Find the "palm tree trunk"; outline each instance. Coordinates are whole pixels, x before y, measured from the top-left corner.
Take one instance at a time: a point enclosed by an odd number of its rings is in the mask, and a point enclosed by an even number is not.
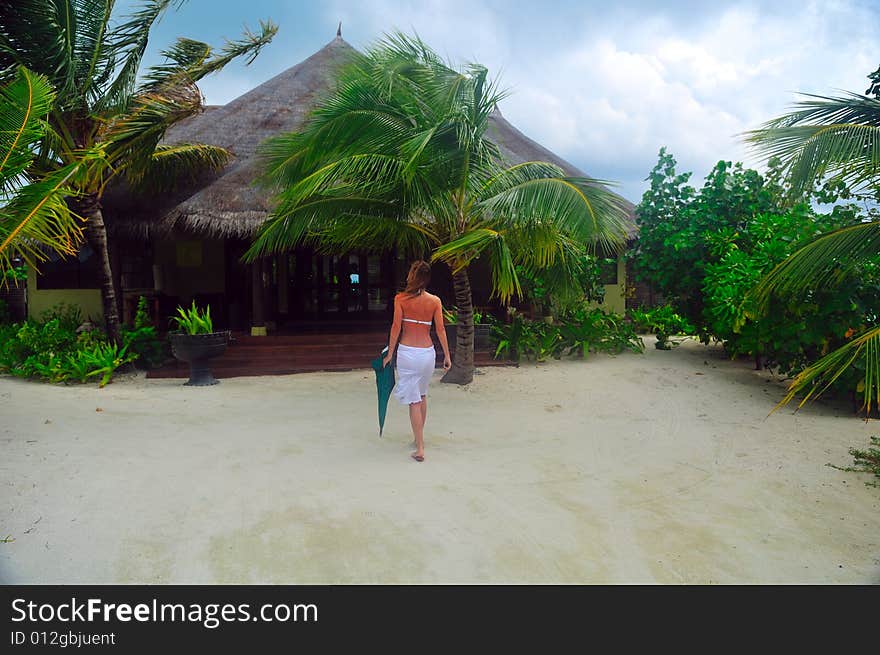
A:
[[[107,235],[99,200],[97,194],[87,194],[75,200],[75,211],[86,220],[86,237],[98,260],[99,271],[101,283],[101,292],[102,306],[107,334],[110,341],[121,346],[122,341],[115,289],[107,242]]]
[[[474,373],[474,331],[472,298],[467,269],[466,267],[453,274],[454,293],[458,310],[457,315],[456,344],[452,365],[440,381],[462,385],[471,383]]]

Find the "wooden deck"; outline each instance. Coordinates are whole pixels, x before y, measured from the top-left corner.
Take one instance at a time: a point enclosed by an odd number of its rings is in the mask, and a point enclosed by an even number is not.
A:
[[[370,363],[387,344],[388,332],[384,331],[349,333],[313,333],[259,337],[235,333],[225,353],[212,361],[212,372],[216,378],[289,374],[320,371],[344,371],[360,369],[370,369]],[[188,364],[176,361],[147,372],[147,378],[189,378]],[[475,363],[477,367],[515,365],[511,361],[493,359],[489,352],[476,352]],[[438,346],[438,366],[442,364],[442,352]]]

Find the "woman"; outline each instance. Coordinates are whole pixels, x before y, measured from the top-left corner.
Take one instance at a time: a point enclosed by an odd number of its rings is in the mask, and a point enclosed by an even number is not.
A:
[[[418,462],[424,461],[424,428],[427,410],[427,390],[436,362],[436,355],[430,333],[432,318],[444,352],[444,371],[452,367],[444,324],[441,299],[425,290],[430,280],[430,265],[424,261],[415,261],[410,268],[405,289],[394,298],[394,312],[387,354],[383,360],[383,366],[387,366],[397,348],[396,384],[394,390],[395,397],[403,404],[408,404],[411,423],[417,450],[411,455]]]

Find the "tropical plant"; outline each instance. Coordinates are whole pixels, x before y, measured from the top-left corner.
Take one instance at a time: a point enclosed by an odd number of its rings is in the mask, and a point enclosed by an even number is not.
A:
[[[278,29],[270,23],[261,23],[259,34],[246,31],[243,39],[227,43],[219,52],[202,42],[181,37],[163,53],[165,61],[140,72],[152,26],[171,5],[180,6],[184,0],[144,0],[131,15],[120,20],[113,14],[114,0],[21,0],[4,4],[0,19],[0,84],[7,84],[21,65],[46,77],[58,95],[45,120],[53,130],[33,145],[37,156],[27,169],[37,179],[50,178],[69,185],[69,205],[85,222],[85,236],[99,259],[103,311],[109,338],[121,346],[121,333],[101,202],[105,190],[114,179],[123,176],[132,188],[170,188],[204,171],[223,167],[229,154],[221,148],[199,144],[159,144],[168,127],[202,109],[202,97],[195,83],[242,55],[250,62]],[[64,171],[75,169],[77,174],[69,178]]]
[[[694,325],[705,341],[709,338],[703,315],[705,305],[704,286],[707,267],[718,260],[728,246],[740,247],[750,239],[749,226],[757,215],[786,212],[783,202],[784,190],[780,184],[779,162],[774,161],[765,176],[736,162],[719,161],[706,178],[702,187],[698,190],[688,184],[692,173],[677,173],[674,156],[662,147],[656,165],[648,177],[650,185],[636,209],[636,218],[640,231],[636,248],[628,255],[633,259],[636,277],[657,291]]]
[[[799,193],[809,185],[824,178],[847,183],[857,191],[867,191],[876,195],[880,182],[880,90],[872,76],[873,85],[867,90],[873,97],[851,93],[836,97],[810,95],[798,104],[799,109],[772,120],[746,135],[747,142],[760,153],[780,158],[794,193]],[[880,220],[872,219],[818,237],[776,266],[757,286],[752,296],[756,306],[754,316],[766,315],[774,296],[789,296],[851,283],[864,264],[875,259],[880,252]],[[784,405],[801,393],[805,394],[798,407],[820,395],[852,366],[860,362],[863,375],[856,391],[863,395],[863,406],[868,416],[880,398],[880,326],[875,315],[872,325],[856,336],[852,341],[815,362],[794,378],[785,397],[777,407]]]
[[[157,330],[152,324],[149,316],[147,300],[144,296],[140,296],[133,326],[129,327],[124,326],[122,330],[123,341],[128,350],[136,356],[135,365],[141,368],[153,368],[162,364],[167,356],[166,343],[158,338]]]
[[[828,466],[840,470],[848,472],[854,472],[871,473],[876,479],[873,481],[866,481],[865,484],[869,486],[880,487],[880,437],[874,436],[870,436],[870,445],[867,450],[861,450],[854,448],[849,449],[849,453],[854,459],[853,466],[845,467],[840,467],[829,463]]]
[[[206,307],[205,311],[200,310],[193,301],[191,306],[188,310],[181,307],[177,307],[178,316],[172,317],[171,322],[175,324],[178,330],[188,335],[211,334],[214,332],[212,320],[210,314],[210,306]]]
[[[37,146],[47,138],[57,139],[57,135],[45,120],[55,101],[55,95],[46,77],[35,74],[22,66],[0,76],[0,286],[4,286],[12,279],[21,280],[22,260],[32,265],[47,258],[47,249],[63,255],[73,253],[81,231],[79,220],[70,210],[64,199],[73,194],[72,183],[88,158],[83,156],[80,162],[65,166],[47,175],[31,172],[30,168],[37,157]]]
[[[676,313],[673,307],[667,304],[647,310],[635,309],[631,311],[631,316],[635,324],[641,328],[647,329],[656,335],[655,348],[663,350],[668,350],[678,342],[670,341],[670,336],[682,334],[686,335],[694,333],[694,328],[687,319]]]
[[[456,325],[458,320],[458,311],[457,307],[453,306],[451,307],[444,307],[443,312],[444,324],[449,325]],[[484,315],[482,311],[475,308],[473,310],[473,322],[475,325],[482,324],[484,320]],[[488,318],[488,313],[485,317]]]
[[[521,292],[516,265],[535,271],[552,266],[567,268],[584,243],[614,251],[625,241],[626,212],[622,201],[595,180],[569,177],[556,165],[535,161],[509,166],[487,133],[490,118],[503,94],[482,66],[471,64],[460,71],[452,69],[418,39],[395,33],[362,55],[353,55],[351,63],[341,72],[335,93],[321,101],[300,132],[278,136],[264,145],[265,182],[280,190],[274,212],[262,226],[244,259],[251,260],[307,243],[323,251],[344,251],[356,248],[379,252],[391,249],[421,257],[430,251],[432,260],[447,263],[452,273],[458,322],[453,366],[443,377],[444,382],[469,383],[473,376],[473,310],[468,267],[480,255],[491,265],[493,293],[504,303]]]
[[[0,327],[0,371],[24,378],[40,378],[52,383],[85,382],[100,376],[99,386],[104,387],[120,367],[134,360],[138,354],[128,352],[127,345],[121,348],[108,342],[105,334],[99,330],[76,332],[77,320],[77,310],[61,306],[44,313],[44,320],[28,320],[23,323]]]
[[[496,350],[494,355],[496,358],[503,357],[516,361],[519,361],[523,353],[523,339],[525,334],[526,326],[523,316],[519,313],[514,311],[511,315],[509,323],[505,323],[498,321],[493,321],[491,331],[493,337],[497,342]]]
[[[568,312],[560,317],[559,328],[561,333],[563,353],[586,357],[589,352],[605,352],[617,354],[627,350],[635,352],[643,352],[644,344],[641,338],[636,334],[634,326],[625,320],[623,316],[596,308],[583,306]]]

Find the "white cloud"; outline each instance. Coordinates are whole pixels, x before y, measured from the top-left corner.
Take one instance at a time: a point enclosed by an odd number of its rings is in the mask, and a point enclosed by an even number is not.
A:
[[[622,2],[609,11],[606,5],[579,2],[546,7],[547,11],[534,12],[529,4],[511,4],[490,0],[406,2],[399,0],[365,0],[356,4],[338,0],[325,5],[327,20],[342,18],[347,39],[362,47],[390,29],[416,32],[437,51],[458,62],[477,60],[489,67],[513,93],[502,104],[502,112],[520,129],[592,175],[618,178],[623,194],[637,202],[645,186],[643,180],[654,165],[659,148],[665,145],[675,154],[682,170],[694,170],[697,185],[718,159],[750,160],[738,135],[787,110],[798,91],[830,94],[836,89],[865,90],[867,74],[880,64],[880,48],[875,37],[880,24],[877,8],[854,1],[756,4],[741,3],[696,9],[674,5],[639,7]]]

